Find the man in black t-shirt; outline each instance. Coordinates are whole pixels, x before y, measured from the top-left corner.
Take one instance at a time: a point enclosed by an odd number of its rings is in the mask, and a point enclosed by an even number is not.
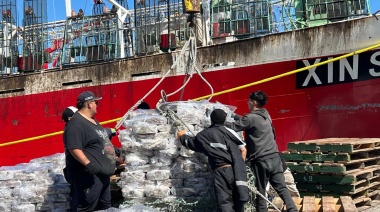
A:
[[[98,101],[102,97],[96,97],[91,91],[85,91],[78,96],[77,101],[77,105],[78,111],[73,115],[71,120],[66,125],[63,136],[65,149],[67,174],[71,180],[72,188],[72,198],[71,211],[87,211],[104,210],[111,207],[111,201],[110,182],[109,178],[115,171],[115,151],[113,146],[108,137],[107,133],[104,129],[94,117],[97,112]]]
[[[72,117],[78,110],[76,107],[70,106],[69,105],[62,113],[62,120],[66,123],[65,128],[67,124],[67,122],[69,122],[70,121]],[[119,166],[124,164],[124,155],[123,157],[121,148],[114,146],[116,157],[116,165],[120,165]],[[109,127],[103,129],[107,132],[108,137],[110,140],[110,142],[115,135],[116,137],[116,130],[113,128],[107,128]],[[64,170],[65,177],[67,182],[71,181],[68,179],[67,178],[66,170]]]

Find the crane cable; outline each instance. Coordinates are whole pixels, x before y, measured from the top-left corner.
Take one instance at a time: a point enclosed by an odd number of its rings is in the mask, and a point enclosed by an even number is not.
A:
[[[243,89],[255,85],[260,84],[297,73],[303,71],[316,67],[327,64],[333,62],[358,54],[374,49],[378,48],[380,47],[380,43],[373,45],[353,52],[340,56],[336,58],[329,59],[323,62],[321,62],[311,65],[298,69],[278,75],[254,82],[240,86],[225,90],[219,92],[213,93],[213,96],[218,96],[227,93]],[[40,139],[54,136],[59,135],[63,133],[63,131],[60,131],[52,133],[28,138],[9,142],[3,143],[0,144],[0,147],[7,146],[15,144],[27,142]],[[99,123],[103,125],[117,122],[123,118],[116,118],[105,121]],[[205,96],[199,97],[192,100],[198,100],[205,99],[210,97],[210,94]],[[141,100],[135,105],[133,111],[137,106],[137,105],[141,103]],[[187,42],[186,41],[185,46]],[[122,123],[122,121],[119,122]]]
[[[166,95],[166,97],[169,97],[177,93],[183,89],[184,89],[187,84],[190,80],[193,74],[193,69],[200,77],[209,87],[211,91],[211,93],[208,98],[209,101],[213,96],[214,90],[211,84],[203,77],[201,72],[197,66],[196,65],[197,57],[196,44],[196,40],[195,36],[190,38],[191,42],[190,43],[189,58],[191,62],[190,75],[188,79],[186,81],[180,88],[175,91],[171,93]]]
[[[209,82],[202,76],[201,72],[196,65],[197,53],[196,38],[192,35],[187,42],[186,42],[181,51],[179,57],[177,57],[175,61],[171,67],[155,86],[146,94],[129,109],[125,115],[118,121],[116,127],[115,125],[116,130],[119,129],[124,122],[128,117],[131,112],[137,108],[139,104],[157,88],[173,69],[177,66],[178,66],[180,61],[182,61],[182,60],[185,55],[185,51],[189,48],[189,61],[191,62],[190,66],[190,70],[188,73],[189,77],[188,78],[182,86],[175,91],[169,94],[165,94],[165,98],[169,97],[177,93],[183,89],[188,83],[192,78],[194,71],[198,74],[203,81],[210,87],[211,93],[208,99],[212,98],[214,92],[213,88]],[[162,98],[164,98],[163,90],[162,89],[161,94]]]
[[[152,89],[148,92],[139,100],[131,107],[117,123],[115,127],[117,129],[119,129],[124,122],[128,117],[130,113],[138,107],[138,105],[140,105],[142,101],[154,91],[172,71],[178,65],[182,58],[185,54],[185,50],[188,48],[191,41],[191,39],[189,39],[184,45],[178,57],[170,68],[160,80],[156,84]]]

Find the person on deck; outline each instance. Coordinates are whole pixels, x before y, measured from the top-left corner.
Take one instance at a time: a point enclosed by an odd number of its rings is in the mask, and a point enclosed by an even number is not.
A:
[[[82,17],[84,16],[84,12],[83,9],[80,8],[78,12],[77,17],[81,18]]]
[[[65,149],[67,174],[71,180],[72,190],[71,194],[72,200],[71,207],[71,211],[86,211],[105,210],[111,207],[110,176],[114,174],[116,166],[115,158],[115,150],[109,139],[106,131],[94,117],[97,112],[98,102],[102,97],[96,97],[91,91],[85,91],[78,96],[77,101],[78,112],[74,113],[71,119],[66,125],[63,136]]]
[[[248,193],[246,167],[243,158],[244,156],[240,156],[240,153],[238,145],[245,145],[236,133],[228,129],[223,125],[227,115],[222,109],[215,109],[210,115],[212,126],[201,131],[194,137],[187,135],[185,131],[179,131],[177,134],[179,140],[183,146],[194,151],[202,153],[208,156],[209,163],[214,172],[215,193],[217,200],[218,211],[229,212],[233,211],[240,212],[244,211],[244,203],[248,201],[249,196]]]
[[[255,175],[255,183],[258,190],[264,197],[266,194],[266,188],[268,180],[286,205],[287,211],[296,212],[298,210],[285,184],[284,172],[277,145],[275,140],[275,136],[270,115],[263,106],[267,103],[268,97],[263,91],[257,91],[250,94],[247,102],[250,113],[243,116],[232,114],[236,122],[226,123],[226,126],[236,131],[245,131],[247,150],[247,160],[250,164],[252,170]],[[256,206],[257,212],[263,212],[268,210],[266,201],[259,195],[256,199]]]
[[[195,12],[193,13],[189,13],[189,14],[187,18],[187,27],[189,28],[193,28],[196,39],[197,46],[203,46],[205,42],[204,41],[204,37],[203,26],[202,17],[200,13],[199,12]]]

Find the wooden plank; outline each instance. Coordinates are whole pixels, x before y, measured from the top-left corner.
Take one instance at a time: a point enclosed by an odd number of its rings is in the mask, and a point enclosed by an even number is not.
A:
[[[369,188],[369,186],[376,186],[376,185],[380,184],[380,176],[376,176],[371,178],[365,179],[359,181],[354,184],[341,185],[335,184],[319,184],[297,183],[297,187],[299,191],[316,192],[334,193],[341,194],[350,194],[352,195],[360,192]]]
[[[321,172],[321,168],[319,167],[323,164],[321,163],[308,163],[302,162],[298,164],[292,163],[287,163],[287,165],[292,172],[298,172],[303,173],[307,172],[312,173],[319,173]]]
[[[317,145],[318,144],[312,143],[303,143],[292,142],[288,143],[288,150],[305,151],[317,151],[319,149]]]
[[[340,152],[351,153],[371,150],[374,149],[379,149],[380,145],[380,139],[376,138],[328,138],[324,139],[320,139],[304,141],[300,141],[292,142],[288,143],[288,147],[289,151],[297,151],[301,152],[301,151],[324,152],[333,152],[337,153]]]
[[[296,205],[301,205],[303,201],[303,198],[296,197],[292,197],[293,200]]]
[[[292,151],[293,150],[301,152],[302,151],[318,151],[320,150],[320,146],[325,144],[326,143],[336,142],[340,142],[344,140],[347,140],[347,138],[326,138],[324,139],[309,140],[303,141],[297,141],[289,142],[288,145],[288,150]]]
[[[315,202],[315,197],[313,196],[306,196],[303,198],[302,211],[305,212],[318,212],[316,211]]]
[[[335,205],[334,198],[331,196],[326,196],[322,197],[322,211],[325,212],[335,212]]]
[[[320,145],[320,151],[323,152],[339,152],[352,153],[353,151],[354,150],[352,145],[351,144],[337,143],[332,143],[330,144]]]
[[[342,206],[344,212],[358,212],[358,211],[351,197],[347,196],[342,196],[338,199],[340,199],[340,202]]]
[[[350,164],[377,159],[380,154],[380,147],[375,147],[378,149],[364,149],[359,152],[350,153],[332,152],[327,153],[317,152],[301,151],[303,152],[294,152],[284,151],[281,155],[283,159],[287,162],[292,162],[290,161],[299,162],[327,162],[331,163]]]
[[[340,185],[351,184],[355,184],[361,180],[365,179],[368,180],[373,177],[379,175],[380,175],[380,166],[376,165],[371,168],[365,169],[355,169],[355,171],[348,174],[342,175],[323,174],[305,173],[294,173],[293,176],[296,182],[301,182],[327,184],[336,184]]]
[[[300,191],[300,193],[301,197],[310,196],[315,196],[316,200],[318,198],[322,198],[324,196],[333,196],[335,198],[339,198],[340,196],[340,194],[330,193],[325,193],[321,192],[321,193],[310,192],[306,192]]]
[[[376,156],[376,157],[367,158],[349,162],[348,164],[332,163],[314,163],[302,162],[298,163],[294,162],[288,162],[286,163],[292,172],[303,173],[313,173],[336,174],[351,174],[358,171],[366,169],[370,169],[378,167],[380,164],[380,156]]]
[[[337,153],[324,154],[317,152],[312,153],[310,152],[306,153],[306,152],[297,153],[293,153],[287,152],[289,153],[282,153],[282,158],[286,161],[295,161],[314,162],[322,162],[326,161],[343,162],[348,162],[351,160],[351,156],[347,153],[343,153],[335,154]]]
[[[297,174],[293,174],[293,176],[296,182],[302,182],[313,183],[318,184],[316,183],[327,184],[329,183],[341,185],[349,184],[353,184],[357,182],[356,178],[355,176],[345,175],[324,175],[320,174],[302,173],[295,173]]]
[[[278,209],[282,211],[284,206],[284,204],[283,200],[279,197],[275,197],[272,202]]]

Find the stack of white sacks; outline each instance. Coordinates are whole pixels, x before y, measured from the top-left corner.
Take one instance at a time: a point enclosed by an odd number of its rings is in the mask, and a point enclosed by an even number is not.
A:
[[[119,139],[125,152],[126,171],[121,173],[121,179],[119,185],[122,189],[122,193],[124,198],[137,202],[144,202],[153,199],[160,199],[169,200],[174,198],[193,199],[197,199],[207,193],[212,183],[212,173],[207,164],[207,158],[203,155],[189,150],[182,146],[176,138],[176,132],[178,131],[178,121],[173,122],[173,120],[165,116],[160,115],[156,110],[139,110],[133,111],[123,125],[126,129],[120,131]],[[201,101],[199,102],[181,102],[167,103],[159,107],[164,111],[170,110],[174,111],[181,121],[185,123],[190,130],[195,134],[211,125],[209,116],[213,109],[220,108],[227,112],[229,118],[233,108],[219,103],[211,103],[207,101]],[[179,129],[186,129],[182,124]]]
[[[180,198],[194,200],[198,199],[208,192],[212,183],[212,173],[208,166],[207,158],[203,155],[184,148],[176,138],[176,133],[179,129],[186,129],[183,125],[179,126],[168,117],[160,115],[157,111],[153,110],[137,110],[132,113],[127,121],[123,124],[126,129],[119,131],[119,138],[125,153],[126,171],[121,173],[121,179],[119,185],[122,189],[122,193],[125,198],[135,203],[142,203],[157,199],[170,200],[174,198]],[[65,166],[65,157],[63,152],[54,155],[31,160],[30,163],[25,163],[14,166],[6,166],[0,167],[0,211],[4,212],[67,211],[70,207],[70,185],[65,181],[62,171]],[[209,116],[213,109],[220,108],[227,112],[227,118],[232,114],[234,108],[218,103],[211,103],[206,101],[198,102],[185,102],[167,103],[160,108],[165,112],[169,109],[175,112],[182,122],[195,134],[211,125]]]
[[[65,165],[65,158],[63,153],[50,156],[31,160],[30,163],[19,164],[15,166],[6,166],[0,167],[0,211],[5,212],[21,212],[44,211],[67,211],[70,207],[70,195],[69,197],[70,187],[63,177],[62,170]]]

